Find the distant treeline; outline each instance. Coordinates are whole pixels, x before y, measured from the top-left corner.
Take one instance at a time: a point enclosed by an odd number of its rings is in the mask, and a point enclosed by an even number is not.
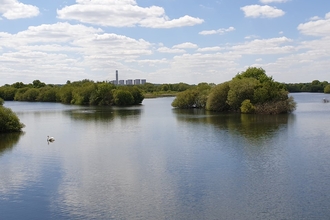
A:
[[[320,82],[319,80],[315,80],[310,83],[286,83],[285,85],[287,89],[290,93],[305,92],[326,93],[330,93],[330,84],[326,81]]]
[[[63,85],[47,84],[39,80],[35,80],[31,83],[25,84],[21,82],[17,82],[10,85],[8,84],[0,87],[0,98],[6,101],[19,101],[42,102],[60,102],[66,104],[89,105],[108,105],[106,106],[117,105],[122,106],[140,104],[145,97],[174,96],[179,92],[181,92],[193,87],[195,86],[184,83],[168,84],[156,84],[148,83],[141,85],[129,85],[117,86],[106,81],[100,82],[96,82],[86,79],[85,80],[72,82],[68,81]]]
[[[12,100],[19,101],[42,102],[59,102],[67,104],[88,105],[121,105],[119,106],[140,104],[144,98],[142,90],[135,86],[116,87],[116,86],[107,82],[96,82],[89,80],[85,80],[73,82],[67,81],[66,85],[58,85],[46,84],[38,80],[34,80],[31,84],[25,84],[21,82],[17,82],[11,85],[5,85],[0,88],[0,97],[6,101]]]

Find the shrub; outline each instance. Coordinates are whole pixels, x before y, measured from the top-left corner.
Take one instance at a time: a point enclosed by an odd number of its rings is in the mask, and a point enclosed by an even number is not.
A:
[[[10,109],[2,106],[0,106],[0,133],[9,132],[16,132],[21,131],[21,130],[24,126],[24,124],[20,122],[20,121],[16,114]]]
[[[324,93],[330,93],[330,84],[328,84],[324,89]]]
[[[208,97],[206,104],[206,109],[209,110],[214,111],[218,111],[220,112],[229,110],[229,106],[226,101],[227,101],[228,92],[230,88],[228,82],[225,82],[214,87],[211,91]]]
[[[240,106],[241,113],[253,113],[255,112],[255,108],[252,103],[251,103],[249,99],[247,99],[243,101],[241,107]]]
[[[114,101],[115,105],[122,106],[132,105],[134,102],[134,98],[130,92],[125,90],[118,90],[115,92],[115,96]]]

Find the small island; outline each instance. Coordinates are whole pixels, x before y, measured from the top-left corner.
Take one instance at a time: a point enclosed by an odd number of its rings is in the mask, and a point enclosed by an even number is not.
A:
[[[273,114],[290,113],[296,109],[296,104],[293,97],[289,97],[289,93],[284,84],[274,81],[272,77],[267,76],[263,68],[249,67],[246,71],[239,73],[230,81],[213,86],[205,83],[202,83],[195,87],[187,90],[178,94],[172,104],[173,107],[180,108],[201,108],[212,111],[223,112],[236,112],[254,114]]]

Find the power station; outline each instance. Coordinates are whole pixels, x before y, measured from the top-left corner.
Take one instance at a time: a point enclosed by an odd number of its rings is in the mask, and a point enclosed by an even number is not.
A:
[[[119,77],[118,70],[116,70],[115,80],[110,81],[110,83],[113,83],[115,85],[142,85],[146,83],[146,79],[127,79],[126,81],[124,80],[119,80]]]

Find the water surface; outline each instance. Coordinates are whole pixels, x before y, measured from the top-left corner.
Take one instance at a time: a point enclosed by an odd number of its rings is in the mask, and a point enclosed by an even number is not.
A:
[[[330,95],[301,93],[293,95],[298,104],[298,108],[293,114],[272,116],[264,115],[221,114],[196,110],[178,110],[171,107],[172,98],[145,99],[141,106],[121,108],[74,106],[50,103],[6,102],[4,106],[12,108],[26,126],[23,134],[10,134],[0,135],[0,207],[1,219],[259,219],[330,219],[330,103],[322,103],[323,98]],[[55,136],[55,143],[46,143],[47,135]]]

